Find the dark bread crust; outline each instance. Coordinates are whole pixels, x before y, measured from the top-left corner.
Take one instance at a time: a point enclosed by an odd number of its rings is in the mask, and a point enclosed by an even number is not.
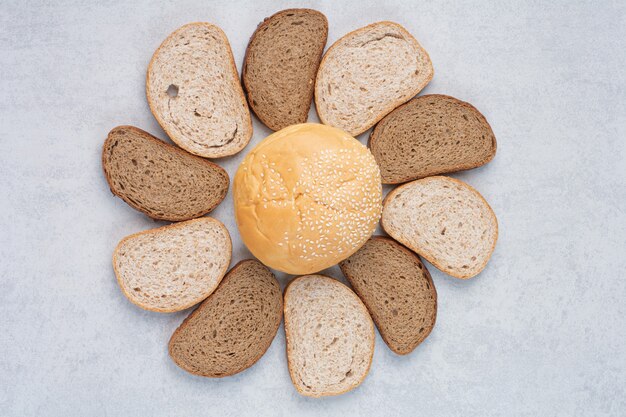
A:
[[[138,128],[131,126],[118,126],[111,130],[104,143],[102,153],[102,164],[105,177],[113,194],[121,198],[130,206],[154,219],[172,221],[182,221],[200,217],[210,212],[222,202],[227,193],[230,181],[227,172],[218,165],[203,158],[193,155],[165,142]],[[171,204],[155,201],[144,203],[138,197],[145,189],[132,190],[137,184],[128,183],[127,178],[112,165],[115,148],[122,139],[137,142],[137,146],[149,146],[151,152],[158,148],[164,156],[168,154],[173,157],[169,162],[162,160],[158,162],[157,168],[172,170],[171,174],[181,176],[180,167],[183,165],[196,173],[210,176],[214,184],[195,184],[197,189],[206,185],[207,198],[203,207],[197,207],[193,210],[183,213],[179,212],[180,204],[174,208]],[[166,178],[157,178],[156,172],[148,171],[145,175],[139,174],[145,180],[151,182],[153,187],[161,187],[168,192],[169,196],[183,195],[184,190],[178,185],[169,183]],[[123,155],[119,158],[129,167],[134,163],[130,155]],[[152,154],[153,160],[161,155]]]
[[[274,275],[268,268],[255,259],[249,259],[241,261],[232,268],[223,279],[218,288],[189,315],[173,333],[168,344],[168,353],[177,366],[195,375],[216,378],[226,377],[239,373],[255,364],[265,353],[270,346],[279,328],[283,313],[283,299],[279,284]],[[244,268],[261,268],[267,274],[272,287],[271,299],[266,299],[267,304],[274,304],[277,308],[270,312],[270,322],[263,322],[259,319],[257,324],[269,327],[266,337],[259,340],[254,340],[248,349],[243,352],[247,356],[239,363],[227,370],[200,369],[202,364],[197,367],[191,366],[188,362],[188,358],[184,358],[179,347],[179,339],[189,325],[193,325],[193,321],[206,309],[212,308],[220,313],[229,313],[226,308],[219,306],[219,301],[234,300],[228,297],[227,291],[240,283],[231,280],[239,276]],[[232,334],[235,330],[233,326],[236,322],[232,320],[233,315],[226,314],[221,318],[231,325],[219,330],[225,332],[232,331],[228,334],[229,338],[242,335]],[[261,285],[261,277],[255,276],[245,285]],[[252,293],[251,299],[258,300],[260,294]],[[208,338],[216,336],[203,334]],[[217,355],[224,352],[211,352]],[[248,286],[244,290],[252,290]],[[243,310],[234,310],[238,312]]]
[[[405,355],[411,352],[424,340],[428,337],[435,325],[437,312],[437,292],[430,274],[418,255],[389,237],[379,236],[373,236],[359,251],[339,264],[340,269],[355,291],[365,304],[383,339],[392,351],[401,355]],[[408,283],[393,276],[393,269],[400,265],[390,263],[392,259],[385,257],[381,259],[368,259],[370,266],[362,265],[370,274],[366,277],[352,263],[361,262],[366,250],[374,249],[371,245],[388,245],[390,250],[400,252],[405,259],[407,263],[411,263],[420,271],[414,271],[419,277],[417,282]],[[412,294],[417,297],[407,304],[402,303],[404,294],[397,287],[403,285],[408,288],[422,285],[421,293]],[[414,309],[418,302],[424,309],[422,317],[416,317]],[[411,273],[408,269],[402,271],[406,277],[411,278]],[[394,295],[391,299],[386,299],[385,295],[388,291]],[[401,341],[398,334],[398,330],[403,332]],[[420,318],[425,319],[420,322]],[[404,323],[399,322],[404,319]]]
[[[261,121],[272,130],[276,131],[293,124],[306,123],[313,98],[316,74],[321,61],[328,34],[328,21],[324,14],[315,10],[301,8],[303,9],[288,9],[280,11],[265,19],[260,23],[251,37],[246,49],[242,72],[242,84],[250,108]],[[315,50],[309,50],[310,59],[304,59],[306,66],[297,68],[301,71],[302,84],[290,85],[288,91],[290,95],[301,95],[300,99],[293,103],[291,108],[287,102],[273,108],[265,106],[262,102],[255,99],[260,92],[256,88],[265,88],[269,85],[278,88],[274,83],[276,79],[280,79],[285,72],[289,72],[289,68],[281,68],[277,66],[280,61],[276,62],[272,67],[274,80],[263,80],[255,83],[255,78],[250,72],[250,67],[255,65],[252,56],[264,36],[273,37],[278,33],[272,33],[271,28],[281,22],[292,18],[303,19],[310,19],[313,25],[317,25],[321,22],[321,29]],[[293,45],[294,39],[290,39],[289,50],[299,45]],[[281,55],[280,58],[289,59],[288,55]],[[265,51],[269,54],[275,51]],[[302,56],[296,58],[302,61]],[[290,24],[301,23],[297,21]],[[283,85],[282,91],[286,90]],[[280,57],[276,56],[274,60]]]
[[[471,104],[446,95],[432,94],[417,97],[398,107],[382,119],[371,132],[368,142],[368,146],[380,166],[383,184],[398,184],[425,177],[475,168],[484,165],[493,159],[497,150],[496,138],[486,118]],[[436,132],[435,121],[415,130],[415,125],[411,126],[417,120],[407,120],[426,108],[434,108],[433,103],[449,106],[447,110],[458,113],[466,111],[472,119],[465,119],[463,126],[455,131]],[[468,117],[463,114],[443,114],[444,110],[436,109],[442,112],[444,117],[443,122],[455,121],[452,116]],[[398,145],[399,143],[408,149],[394,149],[391,145]],[[455,157],[454,153],[463,153],[463,158]],[[428,143],[429,140],[436,141],[435,145]],[[422,159],[419,167],[413,166]]]

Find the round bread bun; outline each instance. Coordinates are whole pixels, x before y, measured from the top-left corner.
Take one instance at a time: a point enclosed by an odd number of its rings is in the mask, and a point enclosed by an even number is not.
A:
[[[271,268],[295,275],[311,274],[335,265],[357,251],[374,232],[382,210],[382,194],[380,172],[373,156],[365,146],[344,131],[325,125],[308,123],[290,126],[272,134],[255,147],[245,158],[239,167],[233,183],[234,205],[237,224],[243,241],[255,257]]]

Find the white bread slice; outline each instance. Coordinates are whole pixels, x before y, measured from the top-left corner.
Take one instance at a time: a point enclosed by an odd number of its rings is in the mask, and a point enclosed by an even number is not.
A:
[[[432,79],[434,72],[429,55],[409,32],[397,23],[384,21],[369,25],[349,33],[334,43],[324,55],[318,71],[315,88],[315,103],[320,120],[325,124],[340,128],[355,136],[362,133],[372,126],[395,108],[409,100],[423,89]]]
[[[207,23],[192,23],[181,27],[166,38],[154,54],[148,67],[146,83],[147,98],[151,110],[158,122],[174,142],[187,151],[197,155],[209,158],[217,158],[232,155],[242,150],[248,143],[252,135],[252,127],[250,115],[241,85],[228,39],[220,27]]]
[[[462,181],[442,176],[434,176],[407,183],[393,190],[385,199],[381,223],[384,230],[393,238],[422,256],[443,272],[455,277],[465,279],[473,277],[483,270],[492,254],[497,240],[498,228],[496,216],[484,198],[474,189]]]
[[[365,306],[352,290],[343,284],[331,278],[320,275],[310,275],[297,278],[290,283],[285,291],[284,300],[284,311],[288,366],[292,382],[299,393],[306,396],[315,397],[338,395],[356,388],[364,379],[369,371],[373,355],[375,338],[373,323]]]
[[[173,312],[186,309],[202,301],[215,290],[225,274],[231,261],[232,246],[230,236],[225,226],[217,220],[207,217],[178,223],[134,234],[122,239],[114,250],[113,259],[114,270],[122,292],[132,302],[143,309],[159,312]]]

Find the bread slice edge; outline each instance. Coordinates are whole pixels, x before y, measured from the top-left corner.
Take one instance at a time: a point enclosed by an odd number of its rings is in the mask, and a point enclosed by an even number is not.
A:
[[[256,364],[266,353],[275,338],[283,318],[284,312],[284,298],[281,296],[281,305],[280,314],[281,316],[277,323],[273,332],[274,335],[268,345],[261,354],[258,359],[245,368],[233,373],[218,375],[220,376],[209,376],[195,372],[177,361],[172,353],[172,342],[176,336],[186,324],[189,321],[196,315],[197,315],[204,304],[204,302],[210,298],[210,294],[206,299],[195,308],[183,321],[172,334],[168,343],[168,354],[174,363],[179,367],[189,373],[198,376],[208,378],[215,378],[215,379],[228,377],[242,372]],[[245,263],[252,262],[261,262],[255,259],[245,259],[240,261],[222,278],[225,279],[238,268],[242,267]],[[276,279],[275,274],[274,276],[275,281]]]
[[[475,112],[493,134],[493,148],[491,153],[479,164],[473,164],[459,165],[449,169],[442,171],[437,175],[452,173],[465,170],[472,169],[485,165],[494,159],[497,151],[497,140],[490,124],[482,113],[470,103],[448,95],[442,94],[425,94],[411,99],[397,107],[381,119],[376,125],[370,134],[367,143],[368,149],[371,149],[372,143],[375,143],[378,137],[377,132],[378,127],[386,118],[391,116],[394,112],[398,111],[411,104],[412,101],[421,99],[422,98],[433,97],[450,98],[460,102],[464,107],[468,107]],[[390,185],[401,184],[411,181],[428,177],[414,176],[403,177],[403,179],[395,181],[390,181],[383,179],[381,173],[381,183]]]
[[[323,57],[324,50],[328,37],[328,19],[323,13],[317,10],[306,8],[292,8],[279,11],[264,19],[257,27],[251,36],[248,42],[245,53],[242,68],[242,74],[241,79],[244,93],[250,109],[263,124],[273,131],[277,131],[283,129],[266,120],[262,115],[258,113],[255,107],[251,101],[247,100],[249,93],[249,88],[247,83],[246,70],[246,65],[248,58],[250,47],[258,32],[269,24],[270,24],[272,19],[280,17],[284,14],[291,12],[300,12],[302,11],[313,12],[322,16],[326,25],[324,37],[324,42],[318,54]],[[308,101],[309,105],[305,114],[304,115],[304,121],[299,123],[306,123],[308,119],[308,115],[315,91],[315,82],[308,97]],[[315,76],[321,65],[321,59],[315,74]]]
[[[112,194],[120,198],[131,207],[140,212],[153,219],[176,222],[193,220],[191,218],[187,219],[183,219],[166,216],[154,216],[143,208],[122,195],[117,193],[113,189],[111,176],[107,168],[106,159],[106,152],[108,145],[113,139],[113,135],[117,129],[125,129],[132,130],[149,140],[157,143],[169,151],[183,155],[186,157],[197,158],[197,160],[208,165],[213,169],[220,171],[224,176],[226,180],[225,188],[227,190],[223,197],[214,205],[194,218],[199,218],[213,211],[226,197],[230,184],[230,178],[226,170],[219,165],[209,160],[187,152],[184,150],[168,143],[141,129],[130,125],[120,125],[113,128],[108,134],[103,144],[101,156],[101,161],[106,181]]]
[[[399,355],[407,355],[417,348],[431,333],[436,323],[438,301],[436,288],[427,267],[424,264],[424,272],[434,291],[435,311],[433,326],[428,329],[421,342],[407,350],[402,350],[392,344],[385,333],[381,331],[377,319],[371,314],[369,314],[378,329],[382,339],[389,348],[395,353]],[[369,238],[374,240],[387,241],[398,244],[401,250],[413,257],[416,257],[423,264],[418,254],[414,252],[399,242],[392,238],[387,236],[376,235]],[[340,270],[352,287],[354,291],[369,311],[369,307],[367,301],[363,298],[361,298],[354,288],[352,280],[346,271],[345,260],[339,263]]]
[[[283,314],[286,342],[286,352],[289,372],[292,383],[300,395],[313,398],[317,398],[331,396],[337,396],[355,389],[362,384],[369,373],[371,368],[375,346],[375,325],[371,317],[367,308],[361,299],[352,289],[334,278],[321,274],[310,274],[297,277],[288,283],[284,291],[283,302]],[[368,318],[372,326],[370,349],[370,355],[367,367],[362,377],[357,384],[339,392],[331,392],[307,393],[302,391],[296,381],[293,371],[294,365],[290,359],[291,345],[289,342],[290,337],[289,324],[285,310],[287,303],[287,298],[289,295],[290,286],[295,282],[301,279],[309,276],[313,276],[322,278],[343,286],[353,293],[358,301],[359,307]]]
[[[421,257],[425,259],[439,270],[455,278],[462,279],[469,279],[474,277],[481,273],[488,263],[495,249],[499,234],[499,225],[494,211],[482,195],[478,191],[468,184],[464,182],[454,178],[446,176],[432,176],[406,183],[399,186],[390,192],[385,198],[383,202],[383,214],[380,223],[383,230],[391,237],[399,243],[413,251]],[[477,270],[477,272],[470,274],[457,274],[450,270],[443,264],[434,259],[432,255],[416,247],[410,243],[396,238],[385,224],[384,208],[387,202],[405,187],[417,181],[436,179],[441,179],[450,180],[466,187],[484,202],[494,220],[495,230],[495,234],[494,241],[489,251],[489,255]]]
[[[383,118],[400,105],[410,100],[427,86],[434,77],[434,68],[429,54],[409,31],[400,24],[392,21],[378,21],[356,29],[348,33],[340,38],[331,45],[323,56],[318,69],[318,75],[325,62],[329,53],[335,48],[340,41],[361,31],[380,24],[388,24],[396,27],[413,43],[417,50],[421,51],[428,60],[429,64],[429,71],[425,79],[414,89],[410,93],[411,99],[404,101],[395,101],[385,108],[378,117],[369,122],[362,128],[358,131],[354,132],[347,132],[356,137],[363,133],[379,122]],[[318,79],[316,76],[314,91],[316,112],[320,120],[324,124],[328,124],[320,112],[317,98],[317,83]]]
[[[142,231],[124,237],[116,246],[113,252],[112,261],[114,272],[118,285],[121,289],[124,295],[130,302],[144,310],[161,313],[171,313],[181,311],[200,303],[211,295],[217,288],[225,276],[232,259],[232,240],[226,226],[218,220],[210,217],[202,217],[183,222],[173,223],[169,225]],[[173,308],[156,308],[146,304],[139,302],[130,296],[128,290],[122,281],[120,272],[117,267],[118,254],[119,250],[124,243],[129,240],[147,234],[156,234],[161,233],[165,230],[169,230],[181,228],[193,222],[208,222],[216,224],[226,232],[228,243],[228,261],[219,273],[220,277],[215,285],[200,298],[199,297],[181,307]]]
[[[234,155],[242,151],[249,143],[253,134],[252,118],[250,117],[248,104],[241,85],[241,79],[238,72],[230,43],[224,31],[217,25],[207,22],[192,22],[179,27],[168,35],[166,37],[152,55],[146,73],[146,95],[149,107],[151,112],[161,127],[172,141],[181,148],[190,153],[202,158],[217,159]],[[216,152],[210,156],[189,150],[184,145],[184,141],[172,134],[171,129],[168,129],[166,124],[161,116],[155,110],[155,105],[148,92],[150,83],[150,73],[156,56],[169,38],[173,35],[192,26],[209,26],[216,29],[226,46],[228,46],[230,66],[237,81],[235,89],[238,93],[239,97],[248,113],[247,122],[247,129],[248,133],[244,138],[242,145],[235,150],[228,152],[224,151],[220,152]]]

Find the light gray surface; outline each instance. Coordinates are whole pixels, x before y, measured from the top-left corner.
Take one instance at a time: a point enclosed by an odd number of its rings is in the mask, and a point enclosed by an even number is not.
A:
[[[4,0],[0,6],[0,258],[0,416],[275,415],[422,415],[623,416],[626,411],[626,20],[625,2],[505,2],[481,3],[385,1],[255,2],[164,1],[26,2]],[[111,195],[101,172],[100,149],[107,132],[118,124],[132,124],[164,137],[149,111],[144,94],[144,76],[149,59],[160,42],[177,27],[190,21],[210,21],[222,27],[231,41],[239,70],[249,35],[263,18],[284,7],[308,5],[326,13],[330,24],[329,43],[365,24],[385,19],[403,23],[430,52],[436,75],[424,92],[449,94],[471,102],[487,116],[499,141],[495,161],[482,168],[456,175],[478,189],[493,206],[500,223],[500,238],[492,260],[484,272],[468,282],[448,277],[428,265],[439,293],[438,321],[432,335],[408,357],[397,356],[378,338],[371,372],[361,387],[345,396],[316,400],[299,397],[289,381],[282,326],[268,353],[252,368],[236,376],[220,380],[201,379],[181,371],[167,358],[166,341],[188,312],[166,315],[142,311],[125,300],[115,281],[110,259],[114,246],[123,236],[158,225]],[[233,263],[249,255],[242,246],[233,220],[231,194],[213,214],[227,225],[235,242]],[[232,175],[244,154],[218,162]],[[269,133],[255,119],[253,145]]]

